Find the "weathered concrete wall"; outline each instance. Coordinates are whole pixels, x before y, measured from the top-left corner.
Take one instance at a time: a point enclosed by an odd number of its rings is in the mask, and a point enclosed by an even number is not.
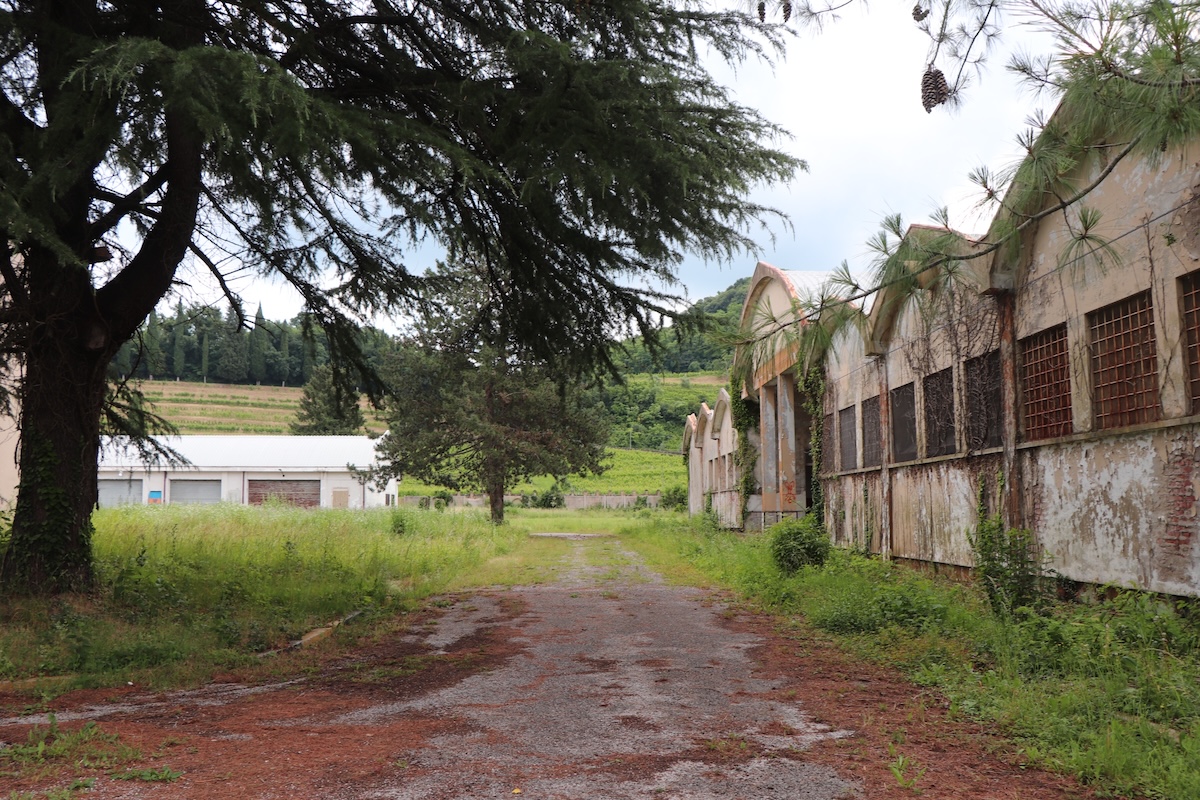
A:
[[[883,500],[879,470],[841,476],[824,482],[827,528],[835,545],[879,553],[882,545]]]
[[[1026,490],[1026,519],[1050,558],[1050,567],[1069,578],[1090,583],[1112,583],[1174,594],[1195,594],[1200,583],[1200,547],[1196,499],[1200,486],[1196,465],[1200,452],[1200,426],[1193,424],[1083,441],[1065,442],[1026,449],[1021,454]]]

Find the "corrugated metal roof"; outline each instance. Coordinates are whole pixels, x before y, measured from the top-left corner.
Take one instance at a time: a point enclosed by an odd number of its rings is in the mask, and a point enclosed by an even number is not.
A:
[[[227,468],[233,470],[270,470],[283,468],[297,470],[345,469],[347,464],[365,468],[375,462],[375,441],[365,436],[182,435],[173,437],[165,437],[162,441],[185,457],[195,468]],[[114,440],[107,439],[102,442],[100,468],[136,469],[142,466],[136,452]]]

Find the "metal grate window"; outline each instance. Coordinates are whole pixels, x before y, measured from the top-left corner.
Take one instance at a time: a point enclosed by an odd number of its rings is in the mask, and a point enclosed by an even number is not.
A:
[[[1149,290],[1089,314],[1095,420],[1097,429],[1107,429],[1154,421],[1160,418],[1158,391],[1158,370],[1152,305]]]
[[[911,461],[917,459],[915,388],[913,382],[889,391],[892,414],[892,451],[895,462]]]
[[[973,451],[1000,446],[1002,442],[1001,387],[1000,352],[996,350],[983,356],[966,361],[964,370],[966,385],[968,450]]]
[[[823,420],[823,434],[821,451],[822,461],[820,467],[821,473],[830,473],[838,471],[835,457],[836,451],[836,445],[834,419],[834,414],[825,414]]]
[[[1193,414],[1200,413],[1200,272],[1193,272],[1180,279],[1180,291],[1183,308],[1183,324],[1186,336],[1188,371],[1191,404],[1190,409]]]
[[[856,410],[854,405],[839,411],[838,419],[839,429],[839,443],[840,469],[844,471],[857,468],[856,427]]]
[[[882,461],[882,438],[879,395],[863,401],[862,406],[862,431],[863,467],[872,467],[879,466]]]
[[[924,417],[926,437],[926,456],[932,457],[952,454],[956,451],[954,401],[952,368],[947,368],[923,378]]]
[[[1060,325],[1021,340],[1019,344],[1022,397],[1021,401],[1025,441],[1032,441],[1068,435],[1073,429],[1067,336],[1066,325]]]

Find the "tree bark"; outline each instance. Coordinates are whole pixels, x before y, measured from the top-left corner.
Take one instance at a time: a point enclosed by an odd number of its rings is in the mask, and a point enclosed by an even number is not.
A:
[[[31,282],[31,289],[49,300],[28,332],[18,395],[20,405],[20,480],[10,542],[0,566],[0,587],[6,593],[49,594],[90,589],[93,582],[91,558],[91,514],[96,504],[100,420],[107,385],[106,368],[114,352],[111,340],[98,339],[94,316],[86,310],[90,288],[85,275],[68,268],[57,268],[55,256],[44,252],[31,257],[45,261],[31,265],[40,277]],[[56,277],[53,290],[39,283],[52,272]],[[46,308],[72,308],[76,312],[46,313]]]
[[[487,493],[489,500],[490,514],[492,523],[498,525],[503,524],[504,520],[504,501],[505,487],[503,481],[497,482],[493,481],[489,481],[487,488]]]

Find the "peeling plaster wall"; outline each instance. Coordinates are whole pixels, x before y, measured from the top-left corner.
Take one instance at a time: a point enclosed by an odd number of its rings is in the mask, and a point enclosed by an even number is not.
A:
[[[842,477],[825,482],[826,522],[832,540],[837,546],[880,552],[882,523],[882,501],[880,472],[872,471]]]
[[[1190,425],[1089,441],[1065,443],[1026,450],[1021,453],[1026,484],[1026,518],[1050,559],[1050,567],[1069,578],[1090,583],[1111,583],[1173,594],[1195,595],[1200,584],[1200,551],[1196,499],[1200,486],[1196,465],[1200,452],[1200,426]]]
[[[987,477],[1000,467],[1000,459],[996,456],[982,456],[892,469],[892,554],[896,557],[964,566],[973,566],[973,558],[968,535],[978,522],[977,506],[981,474]]]

